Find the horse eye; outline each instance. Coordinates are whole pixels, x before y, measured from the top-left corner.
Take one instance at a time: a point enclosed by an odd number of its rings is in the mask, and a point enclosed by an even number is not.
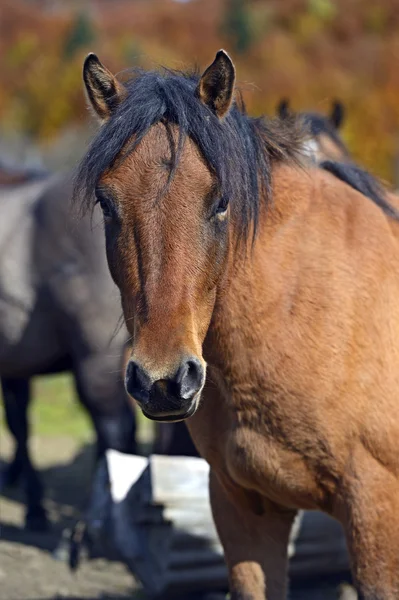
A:
[[[108,218],[112,217],[113,212],[111,203],[104,195],[100,194],[96,196],[96,203],[98,203],[102,210],[104,218]]]
[[[226,197],[222,197],[216,209],[216,215],[222,215],[226,212],[228,207],[229,201]]]

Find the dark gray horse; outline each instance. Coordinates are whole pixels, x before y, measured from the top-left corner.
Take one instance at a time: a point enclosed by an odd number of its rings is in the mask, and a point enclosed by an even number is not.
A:
[[[29,457],[27,411],[30,398],[29,380],[32,376],[69,370],[73,373],[79,398],[91,416],[97,436],[98,456],[102,456],[107,447],[130,453],[136,453],[134,414],[125,394],[122,374],[124,346],[128,336],[124,327],[116,331],[120,313],[119,294],[110,277],[105,259],[100,209],[90,216],[78,219],[71,209],[71,178],[34,172],[7,172],[0,167],[0,205],[2,212],[0,223],[0,372],[7,423],[16,441],[16,455],[0,479],[0,489],[22,478],[26,487],[27,511],[26,524],[34,529],[46,527],[46,516],[42,503],[42,485]]]

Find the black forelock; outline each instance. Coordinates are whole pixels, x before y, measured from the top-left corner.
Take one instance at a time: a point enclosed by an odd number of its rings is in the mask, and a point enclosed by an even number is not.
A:
[[[232,209],[239,220],[240,234],[246,238],[252,225],[255,235],[261,198],[270,199],[271,161],[295,158],[302,148],[303,132],[299,122],[293,118],[284,123],[279,120],[254,119],[247,116],[242,101],[235,102],[226,117],[221,120],[199,100],[196,91],[199,78],[195,72],[183,73],[165,69],[161,71],[150,71],[134,70],[132,78],[126,83],[127,97],[116,109],[112,116],[101,128],[80,165],[75,182],[75,197],[84,197],[84,204],[92,204],[95,187],[102,173],[108,168],[114,166],[136,148],[153,124],[163,122],[167,125],[177,125],[179,130],[177,148],[172,149],[172,164],[171,176],[178,165],[181,151],[187,137],[191,138],[198,147],[210,170],[216,176],[221,194],[231,199]]]

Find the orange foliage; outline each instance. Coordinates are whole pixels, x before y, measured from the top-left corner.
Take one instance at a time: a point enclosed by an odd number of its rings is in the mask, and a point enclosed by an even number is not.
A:
[[[226,48],[236,59],[238,74],[250,112],[272,114],[280,97],[288,95],[295,110],[308,109],[328,111],[332,98],[341,98],[347,106],[348,114],[344,134],[356,158],[374,172],[389,180],[393,175],[394,156],[398,146],[399,120],[399,0],[253,0],[246,3],[251,26],[252,44],[244,55],[236,53],[223,25],[229,3],[225,0],[193,0],[187,4],[167,0],[93,0],[89,2],[28,2],[14,0],[2,3],[0,30],[1,79],[0,94],[0,122],[3,127],[21,128],[38,140],[56,135],[64,126],[87,119],[81,83],[81,63],[86,52],[93,49],[109,67],[117,71],[138,64],[148,68],[161,64],[182,69],[195,63],[205,66],[220,47]],[[94,35],[87,44],[83,38],[75,53],[65,55],[66,44],[84,8]]]

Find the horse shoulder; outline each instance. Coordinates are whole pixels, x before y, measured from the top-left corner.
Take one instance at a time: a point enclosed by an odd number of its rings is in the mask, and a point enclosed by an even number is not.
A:
[[[313,501],[323,504],[323,497],[334,485],[323,473],[343,470],[352,447],[378,437],[378,443],[370,449],[389,469],[394,458],[399,430],[399,375],[397,367],[399,359],[399,250],[386,215],[366,197],[321,170],[305,171],[282,166],[274,176],[274,203],[261,223],[251,262],[236,270],[229,293],[217,318],[219,330],[228,330],[228,347],[218,348],[219,356],[227,355],[231,370],[229,386],[233,406],[246,407],[241,422],[229,432],[225,454],[230,475],[243,486],[266,490],[268,495],[285,496],[288,503],[293,497],[305,507],[309,491]],[[322,489],[314,489],[312,476],[323,479]],[[257,387],[248,377],[248,373],[256,374]],[[240,323],[240,327],[232,329],[230,323]]]
[[[396,221],[387,215],[373,201],[330,173],[316,167],[303,168],[282,164],[273,169],[273,206],[266,216],[265,233],[274,235],[280,227],[294,222],[301,227],[302,239],[313,245],[316,241],[319,246],[328,247],[334,246],[342,252],[352,252],[358,256],[370,253],[380,260],[388,260],[388,255],[399,254],[399,248],[395,227]],[[399,209],[399,196],[389,192],[386,198],[394,207]]]

